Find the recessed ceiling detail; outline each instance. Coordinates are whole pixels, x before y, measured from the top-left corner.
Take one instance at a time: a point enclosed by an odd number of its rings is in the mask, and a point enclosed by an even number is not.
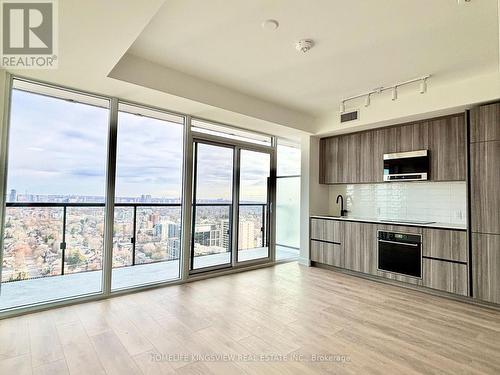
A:
[[[275,31],[279,26],[279,22],[276,20],[272,19],[268,19],[268,20],[263,21],[261,25],[264,30],[269,31]]]
[[[424,72],[434,72],[433,86],[444,85],[471,77],[497,73],[499,66],[498,17],[498,0],[473,1],[458,7],[456,1],[415,0],[388,0],[383,2],[360,0],[343,1],[318,0],[313,8],[307,0],[202,1],[194,0],[170,0],[165,3],[128,50],[128,54],[189,76],[200,81],[200,88],[206,82],[265,101],[278,108],[285,108],[310,116],[322,116],[337,108],[342,99],[378,87],[420,76]],[[306,58],[299,58],[292,44],[305,37],[315,40],[316,45]],[[264,20],[279,20],[279,28],[273,32],[258,29]]]

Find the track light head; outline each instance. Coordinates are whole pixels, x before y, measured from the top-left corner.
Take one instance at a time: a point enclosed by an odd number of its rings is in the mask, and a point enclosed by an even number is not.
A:
[[[370,98],[371,94],[368,94],[365,98],[365,107],[368,107],[370,105],[371,97]]]
[[[398,97],[397,86],[394,86],[392,90],[392,99],[393,101],[397,100]]]
[[[422,94],[426,93],[427,89],[427,81],[426,83],[427,79],[425,78],[421,80],[420,85],[420,93]]]

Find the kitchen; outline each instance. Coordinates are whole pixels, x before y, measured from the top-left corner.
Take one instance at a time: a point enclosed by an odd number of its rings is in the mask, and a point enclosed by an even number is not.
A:
[[[500,201],[497,187],[500,182],[500,102],[471,108],[454,114],[319,139],[319,200],[326,199],[330,203],[310,212],[310,260],[312,265],[406,287],[418,288],[423,291],[465,301],[492,304],[500,304],[500,254],[499,250],[500,228]]]

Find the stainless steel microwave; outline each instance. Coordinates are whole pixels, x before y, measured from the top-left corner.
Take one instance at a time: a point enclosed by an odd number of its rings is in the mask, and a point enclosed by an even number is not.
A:
[[[428,150],[419,150],[417,151],[405,152],[384,154],[384,181],[412,181],[427,180],[429,176],[429,154]]]

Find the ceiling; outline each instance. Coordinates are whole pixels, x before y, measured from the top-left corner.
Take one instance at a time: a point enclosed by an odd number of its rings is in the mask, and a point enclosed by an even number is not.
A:
[[[260,117],[251,116],[241,111],[222,108],[211,103],[198,101],[186,96],[182,96],[163,90],[159,90],[135,83],[131,83],[126,79],[111,78],[110,73],[165,2],[164,0],[84,0],[66,0],[58,2],[58,69],[6,69],[10,73],[19,76],[98,94],[117,97],[121,99],[222,122],[289,138],[298,139],[305,134],[303,130],[288,126],[286,121],[279,122]]]
[[[474,103],[498,100],[500,93],[498,0],[476,0],[458,5],[456,0],[313,0],[141,0],[65,0],[59,2],[58,69],[8,69],[12,74],[153,106],[280,136],[298,139],[304,135],[346,131],[361,126],[381,126],[452,110]],[[358,122],[340,127],[338,112],[340,98],[428,73],[432,74],[427,95],[412,94],[412,87],[402,91],[395,103],[382,95],[372,98],[372,106],[363,109]],[[317,45],[304,55],[294,49],[294,42],[300,38],[313,38]],[[265,31],[260,27],[262,20],[276,18],[281,26],[274,32]],[[359,105],[354,101],[349,107]]]
[[[209,1],[189,0],[169,0],[164,3],[128,50],[127,54],[184,74],[201,82],[212,83],[230,90],[305,114],[317,117],[337,107],[341,99],[380,86],[393,84],[426,74],[433,74],[433,80],[449,80],[499,71],[498,0],[477,0],[459,5],[456,0],[351,0],[347,1],[315,0],[313,7],[310,0],[213,0]],[[301,53],[294,49],[294,42],[302,38],[312,38],[316,44],[308,53]],[[261,21],[274,18],[281,24],[276,31],[262,30]]]

